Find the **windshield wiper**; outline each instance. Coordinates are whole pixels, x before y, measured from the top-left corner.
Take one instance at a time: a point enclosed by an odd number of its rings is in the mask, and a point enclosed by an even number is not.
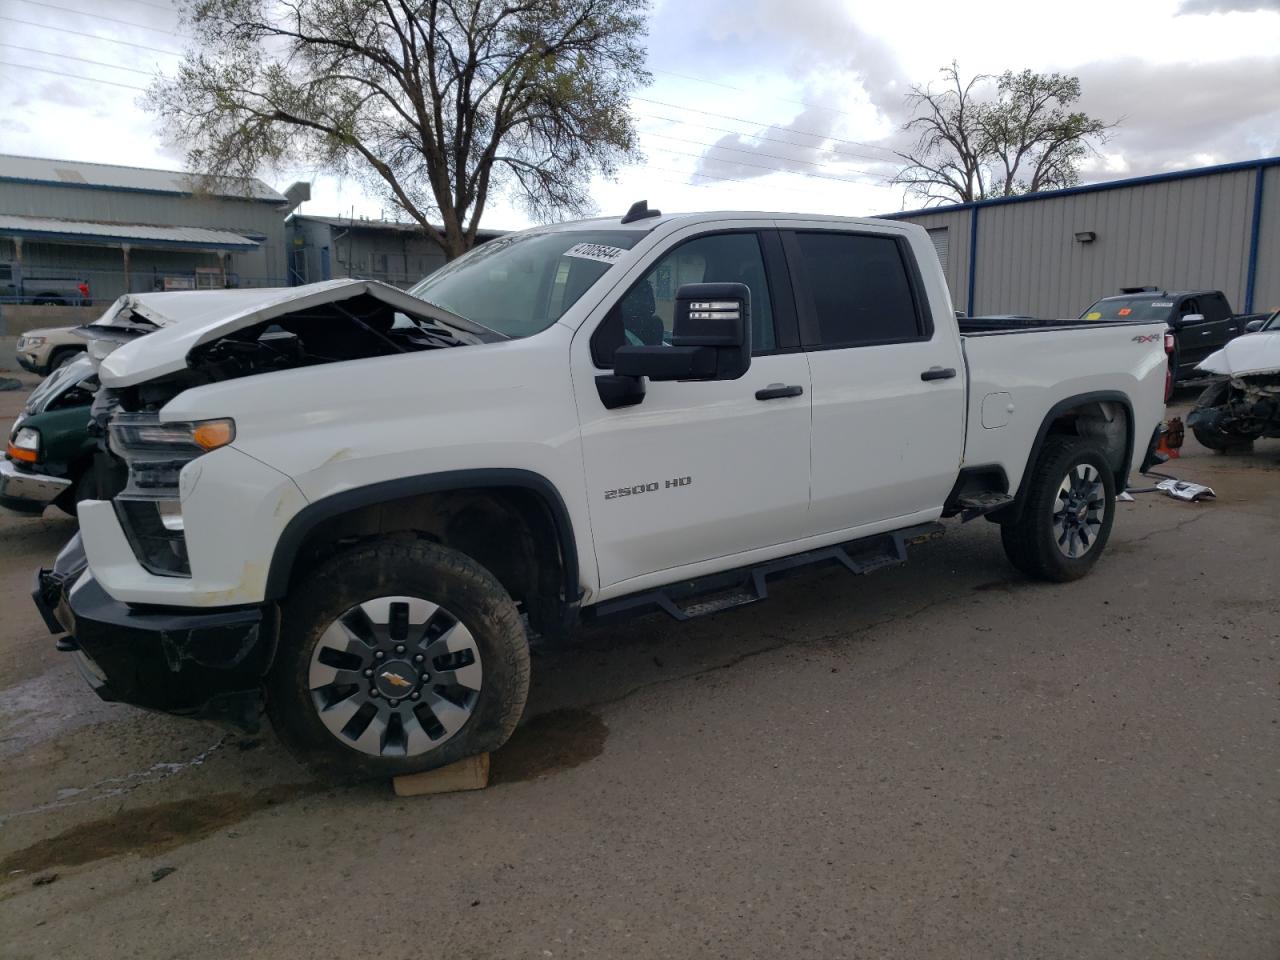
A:
[[[430,318],[442,325],[461,332],[474,335],[480,330],[502,340],[508,340],[512,337],[478,322],[462,316],[444,307],[430,301],[417,294],[410,294],[442,316],[434,316]]]

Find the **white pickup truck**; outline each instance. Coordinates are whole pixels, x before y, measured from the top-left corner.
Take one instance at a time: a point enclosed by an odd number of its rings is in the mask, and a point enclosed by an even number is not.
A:
[[[104,356],[93,420],[110,440],[101,459],[99,497],[79,504],[81,534],[36,581],[35,602],[102,697],[252,727],[264,706],[281,738],[306,762],[330,778],[382,776],[429,768],[502,745],[521,717],[529,681],[528,634],[556,637],[583,620],[659,609],[681,620],[764,598],[769,578],[809,563],[835,562],[858,574],[905,560],[906,546],[938,536],[942,517],[984,515],[1000,524],[1007,556],[1026,575],[1063,582],[1086,574],[1108,542],[1117,495],[1160,424],[1166,364],[1163,321],[961,333],[931,242],[919,226],[869,219],[742,213],[663,216],[638,204],[625,216],[534,229],[488,242],[405,292],[367,281],[333,281],[290,289],[146,294],[123,297],[95,324],[105,337],[149,333]]]

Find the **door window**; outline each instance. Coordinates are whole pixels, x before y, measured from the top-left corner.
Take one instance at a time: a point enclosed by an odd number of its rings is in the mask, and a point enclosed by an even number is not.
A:
[[[1188,299],[1183,302],[1180,312],[1180,317],[1186,317],[1195,314],[1202,314],[1197,300],[1193,299]]]
[[[1231,314],[1224,297],[1220,294],[1215,293],[1206,295],[1200,299],[1200,305],[1203,313],[1208,321],[1222,321],[1228,319]]]
[[[811,299],[809,328],[805,333],[806,346],[825,348],[859,346],[929,338],[929,333],[918,308],[913,277],[898,241],[895,237],[815,231],[795,233],[791,256],[799,259]]]
[[[681,285],[689,283],[738,282],[746,284],[750,290],[752,355],[773,351],[777,345],[772,302],[758,235],[752,232],[704,235],[684,242],[665,254],[613,307],[592,336],[591,344],[593,360],[599,367],[612,368],[614,351],[621,345],[670,345],[676,292]]]

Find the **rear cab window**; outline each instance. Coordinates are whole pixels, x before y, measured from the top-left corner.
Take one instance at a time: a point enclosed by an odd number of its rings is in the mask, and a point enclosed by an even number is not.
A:
[[[1157,296],[1148,294],[1143,296],[1103,298],[1092,305],[1081,315],[1081,319],[1088,321],[1136,321],[1140,322],[1167,321],[1176,305],[1175,299],[1167,296]]]
[[[927,340],[932,337],[933,327],[917,267],[905,239],[890,235],[820,230],[784,231],[788,263],[797,282],[802,341],[806,349],[830,349]]]

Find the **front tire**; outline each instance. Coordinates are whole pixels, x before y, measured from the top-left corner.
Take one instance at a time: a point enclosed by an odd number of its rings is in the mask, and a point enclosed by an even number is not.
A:
[[[1216,452],[1225,453],[1238,452],[1245,453],[1252,449],[1254,440],[1252,436],[1242,435],[1223,429],[1215,424],[1218,418],[1211,419],[1200,411],[1210,411],[1229,402],[1230,383],[1224,380],[1210,385],[1200,394],[1188,420],[1197,441],[1203,446]]]
[[[339,782],[390,777],[430,769],[500,747],[515,730],[527,698],[530,666],[527,639],[514,601],[492,574],[464,554],[429,542],[395,538],[358,546],[328,559],[294,587],[282,610],[280,647],[267,684],[267,710],[275,729],[286,746],[321,778]]]
[[[1054,582],[1077,580],[1089,572],[1106,546],[1114,520],[1116,492],[1113,474],[1100,445],[1076,437],[1054,436],[1047,439],[1028,481],[1026,499],[1019,517],[1001,525],[1002,542],[1008,559],[1017,569],[1034,578]]]

